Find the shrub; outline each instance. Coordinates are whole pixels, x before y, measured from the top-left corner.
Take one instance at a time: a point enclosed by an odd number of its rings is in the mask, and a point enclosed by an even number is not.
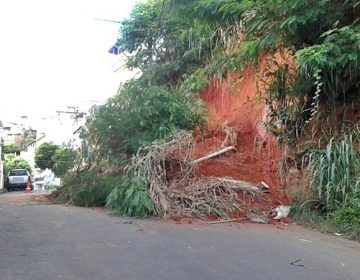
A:
[[[336,223],[340,225],[360,225],[360,188],[358,188],[349,199],[347,203],[345,204],[339,209],[334,212],[333,215],[334,218]]]
[[[153,203],[147,194],[145,184],[140,177],[136,177],[124,176],[123,181],[119,187],[114,188],[108,197],[106,205],[109,208],[122,215],[129,216],[143,217],[152,213],[154,208]]]
[[[75,174],[77,173],[67,173],[63,178],[63,186],[56,190],[54,194],[56,201],[63,203],[71,202],[75,205],[83,207],[88,207],[105,206],[106,199],[113,189],[120,184],[121,178],[122,177],[109,175],[105,176],[98,175],[88,171]]]
[[[154,208],[153,204],[146,192],[145,184],[140,177],[108,175],[104,176],[97,174],[93,174],[89,171],[85,171],[80,173],[67,173],[63,178],[63,186],[58,189],[54,192],[55,199],[57,202],[64,203],[70,202],[77,206],[88,207],[105,206],[113,210],[117,213],[122,215],[129,216],[143,217],[152,213]]]

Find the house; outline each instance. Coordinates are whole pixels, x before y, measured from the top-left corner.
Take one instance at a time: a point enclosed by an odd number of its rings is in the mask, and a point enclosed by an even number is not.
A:
[[[8,123],[0,128],[0,141],[2,146],[12,146],[13,151],[10,152],[10,153],[27,161],[30,165],[32,170],[36,169],[35,168],[34,153],[35,155],[35,145],[45,137],[44,135],[37,139],[37,130],[27,127],[22,124],[12,123]],[[2,157],[0,161],[0,169],[1,173],[0,177],[0,188],[2,188],[4,180],[3,175],[3,162],[4,156],[2,153]]]
[[[26,128],[22,125],[20,124],[12,123],[12,125],[8,125],[1,128],[1,134],[0,136],[2,145],[7,146],[8,146],[12,145],[16,147],[16,155],[20,155],[20,151],[25,151],[27,148],[28,144],[36,140],[37,136],[37,130],[35,130],[31,128]]]

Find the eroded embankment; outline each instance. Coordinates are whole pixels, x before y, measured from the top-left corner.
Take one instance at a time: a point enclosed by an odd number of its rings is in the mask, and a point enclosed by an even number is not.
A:
[[[267,116],[267,108],[259,99],[257,93],[256,78],[256,69],[250,67],[239,73],[234,73],[229,76],[227,80],[221,83],[215,79],[211,81],[209,88],[202,92],[201,97],[205,103],[209,112],[208,123],[209,130],[196,138],[200,141],[197,142],[195,153],[195,157],[199,157],[221,148],[225,143],[226,134],[221,127],[228,126],[236,133],[236,152],[230,152],[220,157],[210,159],[200,164],[198,175],[201,176],[231,177],[235,179],[243,180],[257,184],[263,181],[270,186],[270,192],[271,206],[275,206],[281,204],[286,204],[288,201],[287,197],[283,194],[281,181],[279,173],[279,164],[282,157],[282,149],[277,145],[275,140],[271,135],[267,134],[263,122]]]

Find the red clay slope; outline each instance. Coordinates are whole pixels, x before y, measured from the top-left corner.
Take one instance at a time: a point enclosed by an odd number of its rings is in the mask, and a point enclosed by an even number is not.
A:
[[[211,159],[201,163],[198,176],[217,176],[222,177],[226,176],[259,184],[262,180],[270,186],[272,206],[284,204],[288,201],[285,195],[281,193],[281,182],[278,170],[278,166],[281,159],[282,152],[281,148],[276,145],[274,138],[267,134],[262,122],[266,119],[267,113],[266,106],[258,99],[255,77],[256,71],[252,66],[239,73],[233,73],[226,82],[221,83],[213,79],[209,88],[202,92],[201,97],[205,103],[209,111],[209,127],[215,124],[218,128],[212,130],[204,136],[202,140],[197,143],[195,154],[196,157],[204,156],[210,152],[220,149],[225,135],[219,128],[223,123],[227,122],[228,126],[234,129],[237,134],[237,151],[228,153],[216,158]]]

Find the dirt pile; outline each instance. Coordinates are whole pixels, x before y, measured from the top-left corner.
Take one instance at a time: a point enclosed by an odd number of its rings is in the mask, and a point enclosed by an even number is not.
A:
[[[281,148],[277,146],[275,139],[267,133],[263,123],[267,116],[267,109],[265,105],[261,103],[257,95],[256,78],[256,70],[250,67],[239,73],[234,73],[229,76],[227,80],[221,83],[216,80],[212,80],[209,88],[204,91],[201,96],[209,111],[208,128],[208,132],[198,133],[196,139],[198,140],[195,149],[195,157],[200,157],[211,152],[220,149],[225,143],[226,134],[221,128],[224,124],[235,131],[237,138],[236,151],[227,153],[219,157],[210,159],[201,163],[198,172],[198,176],[230,177],[235,179],[242,180],[257,184],[264,182],[270,186],[270,193],[269,198],[271,202],[269,206],[273,207],[282,204],[287,204],[288,200],[282,191],[281,181],[278,169],[282,154]]]

